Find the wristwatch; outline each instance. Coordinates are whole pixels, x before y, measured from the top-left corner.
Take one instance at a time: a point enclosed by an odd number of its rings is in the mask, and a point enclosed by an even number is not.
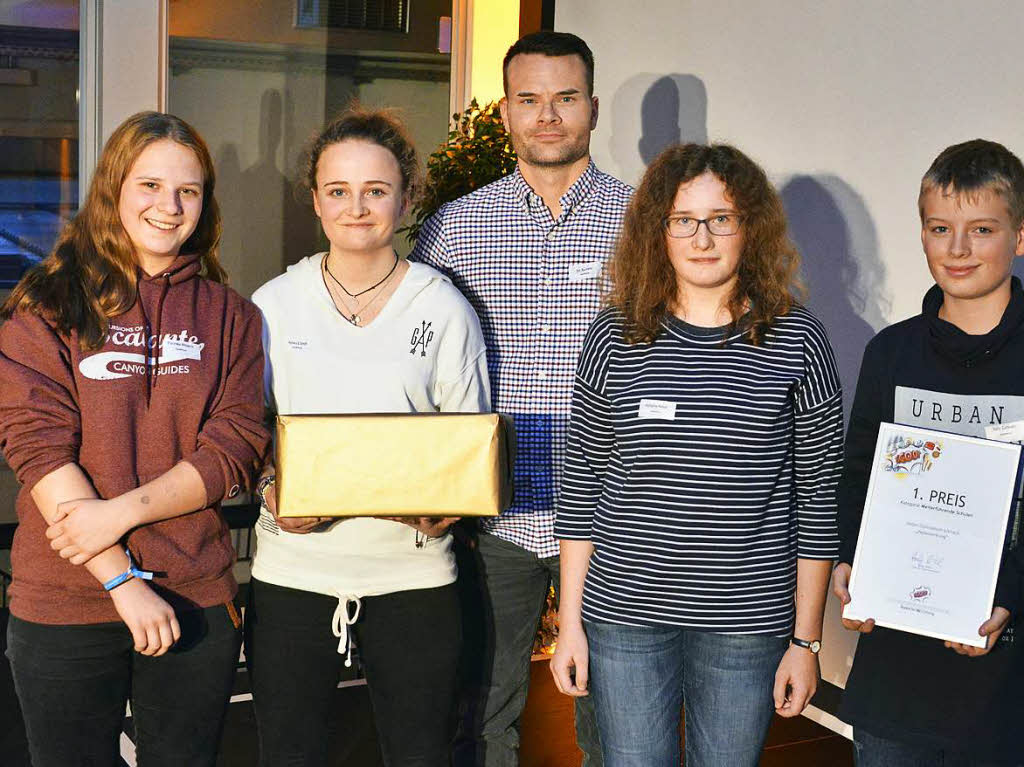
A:
[[[256,488],[256,492],[262,505],[267,506],[265,498],[265,493],[268,488],[276,484],[276,475],[266,475],[261,478],[258,483]]]
[[[814,654],[818,654],[820,650],[821,646],[820,640],[808,640],[800,639],[794,636],[790,640],[793,645],[807,649]]]

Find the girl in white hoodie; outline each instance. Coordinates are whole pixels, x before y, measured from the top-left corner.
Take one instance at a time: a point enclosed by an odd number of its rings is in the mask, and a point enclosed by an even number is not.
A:
[[[319,518],[277,519],[272,467],[268,467],[259,488],[263,499],[246,622],[246,641],[263,765],[326,765],[328,714],[342,664],[349,664],[352,638],[357,642],[367,679],[383,756],[387,765],[447,765],[452,733],[455,681],[461,631],[449,519],[411,518],[401,522],[364,518],[335,522]],[[326,127],[312,144],[306,175],[314,206],[330,245],[329,252],[309,256],[260,288],[252,297],[263,313],[267,399],[278,414],[341,413],[484,412],[490,408],[484,345],[476,313],[449,280],[431,267],[399,259],[392,247],[393,234],[415,191],[417,157],[402,125],[384,111],[350,110]]]

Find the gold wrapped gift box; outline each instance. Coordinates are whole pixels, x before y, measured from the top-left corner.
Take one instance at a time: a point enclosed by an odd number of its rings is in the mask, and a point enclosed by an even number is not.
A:
[[[285,517],[426,516],[468,517],[497,515],[512,502],[512,464],[511,429],[498,414],[382,414],[378,415],[294,415],[277,417],[276,457],[278,514]]]

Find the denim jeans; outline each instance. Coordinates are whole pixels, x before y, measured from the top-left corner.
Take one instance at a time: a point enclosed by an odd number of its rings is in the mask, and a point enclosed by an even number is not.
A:
[[[633,626],[585,621],[589,650],[590,689],[596,708],[606,767],[678,767],[680,763],[679,722],[685,700],[685,750],[687,767],[756,767],[774,713],[773,692],[775,671],[788,646],[788,637],[723,634],[686,630],[670,626]]]
[[[519,720],[525,704],[529,686],[532,648],[550,585],[559,593],[559,557],[540,558],[528,550],[490,534],[479,533],[475,549],[457,546],[460,591],[463,602],[465,645],[462,671],[464,683],[461,730],[456,746],[454,764],[458,767],[516,767],[519,763]],[[583,753],[582,767],[602,767],[600,745],[592,701],[586,697],[575,699],[575,728],[577,744]]]
[[[164,656],[150,657],[134,652],[132,636],[123,622],[85,625],[45,625],[23,621],[11,615],[8,627],[8,655],[25,724],[34,767],[106,767],[121,764],[119,744],[127,701],[130,697],[137,759],[141,767],[167,766],[214,767],[224,718],[235,675],[241,641],[238,613],[220,605],[177,613],[182,634],[178,642]]]
[[[854,729],[855,762],[857,767],[995,767],[995,764],[974,759],[966,752],[906,743],[873,735],[860,729]],[[1024,764],[1023,758],[1018,764]]]
[[[461,627],[456,586],[452,585],[363,597],[359,618],[352,626],[365,674],[383,761],[387,767],[448,767],[453,733],[453,714]],[[328,746],[330,708],[345,657],[338,652],[339,640],[331,631],[338,598],[251,580],[246,615],[246,657],[252,685],[260,748],[260,764],[266,767],[323,767],[332,761]]]

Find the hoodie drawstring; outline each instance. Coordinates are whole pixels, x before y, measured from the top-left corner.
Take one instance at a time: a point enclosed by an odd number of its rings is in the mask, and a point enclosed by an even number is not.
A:
[[[139,304],[142,311],[145,329],[146,342],[145,353],[146,403],[148,409],[151,401],[152,390],[156,385],[156,374],[161,354],[161,343],[160,338],[162,327],[162,314],[164,302],[170,285],[171,277],[170,273],[165,273],[162,277],[161,289],[156,306],[156,326],[154,335],[141,295],[140,284],[136,287]],[[153,349],[148,345],[152,339]]]
[[[153,376],[152,389],[157,385],[156,368],[162,355],[161,332],[162,334],[162,315],[164,302],[170,286],[171,277],[169,273],[165,273],[163,277],[161,291],[158,298],[156,312],[155,347],[156,355],[153,368]]]
[[[351,654],[352,650],[351,627],[358,620],[361,610],[361,599],[353,595],[338,595],[338,604],[335,610],[332,621],[332,629],[335,636],[340,638],[338,653],[346,655],[345,666],[351,667]],[[354,611],[350,612],[349,607],[350,603],[355,605]]]

